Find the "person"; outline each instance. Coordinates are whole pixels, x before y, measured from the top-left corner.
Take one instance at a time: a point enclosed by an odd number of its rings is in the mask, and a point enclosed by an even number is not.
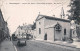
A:
[[[10,36],[10,40],[11,42],[11,38]]]
[[[8,40],[7,36],[5,40]]]

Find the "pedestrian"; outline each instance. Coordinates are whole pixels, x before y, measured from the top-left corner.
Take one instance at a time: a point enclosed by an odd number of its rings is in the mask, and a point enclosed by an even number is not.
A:
[[[11,42],[11,38],[10,36],[10,40]]]

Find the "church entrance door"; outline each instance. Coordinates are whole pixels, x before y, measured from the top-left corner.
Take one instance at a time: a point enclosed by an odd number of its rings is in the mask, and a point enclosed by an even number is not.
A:
[[[61,41],[62,33],[61,35],[61,30],[62,28],[60,24],[58,23],[57,23],[54,28],[54,41]]]

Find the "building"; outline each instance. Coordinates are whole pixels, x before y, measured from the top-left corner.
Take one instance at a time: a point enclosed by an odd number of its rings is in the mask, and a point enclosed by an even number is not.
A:
[[[7,21],[6,23],[3,17],[3,15],[1,9],[0,10],[0,41],[1,41],[8,35],[9,37],[9,30],[7,26]]]
[[[72,37],[74,40],[77,36],[77,32],[75,31],[77,31],[76,26],[77,28],[77,25],[73,19],[71,22],[71,31]]]
[[[4,37],[4,28],[5,30],[4,26],[5,27],[4,23],[5,23],[2,13],[1,8],[0,10],[0,39],[1,41]]]
[[[32,31],[33,39],[36,39],[37,35],[36,33],[36,29],[33,29]]]
[[[33,21],[32,30],[33,39],[36,39],[36,23],[34,22]]]
[[[29,37],[26,35],[32,35],[32,25],[30,23],[29,25],[23,24],[23,26],[20,26],[16,29],[15,34],[17,37],[21,37],[20,36],[24,38],[26,38],[26,36]]]
[[[18,37],[22,37],[26,38],[26,34],[25,29],[23,29],[23,26],[18,26],[14,34],[16,34],[14,35]],[[25,36],[21,36],[24,35],[25,35]]]
[[[44,39],[52,41],[57,40],[62,40],[64,37],[69,38],[70,32],[70,20],[66,20],[66,19],[59,18],[48,16],[42,15],[38,15],[37,19],[36,20],[36,29],[37,39],[46,40]]]
[[[36,21],[36,35],[37,33],[36,38],[38,40],[42,40],[53,41],[51,42],[55,41],[59,41],[66,40],[70,38],[70,35],[71,31],[70,33],[71,27],[71,23],[70,25],[71,20],[67,19],[65,19],[65,16],[63,6],[62,8],[61,15],[60,13],[61,18],[58,18],[54,16],[55,17],[51,16],[48,16],[39,14],[35,21]]]
[[[9,29],[7,25],[9,24],[5,21],[5,26],[4,33],[5,35],[3,36],[9,37],[10,36],[9,31]]]

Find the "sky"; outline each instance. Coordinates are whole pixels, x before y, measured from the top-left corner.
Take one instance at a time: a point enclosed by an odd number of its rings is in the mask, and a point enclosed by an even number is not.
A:
[[[63,6],[65,14],[69,13],[66,11],[70,9],[69,8],[68,6],[70,2],[70,0],[3,0],[2,4],[0,0],[0,4],[1,8],[3,15],[3,16],[6,22],[7,20],[8,24],[8,25],[10,32],[11,35],[15,30],[16,32],[16,30],[19,25],[23,25],[23,23],[32,24],[33,24],[33,23],[37,17],[40,11],[40,14],[45,15],[51,16],[55,15],[56,17],[60,17],[61,10],[62,6]]]

